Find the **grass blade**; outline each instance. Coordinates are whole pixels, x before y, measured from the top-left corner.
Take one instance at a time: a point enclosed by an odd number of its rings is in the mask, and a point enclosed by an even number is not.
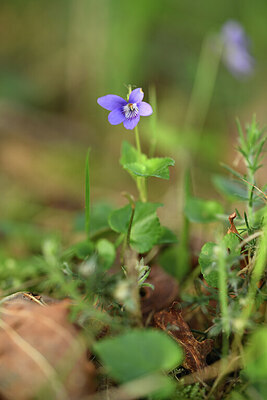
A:
[[[90,149],[88,149],[86,158],[85,175],[85,228],[87,235],[88,239],[89,238],[90,224],[90,174],[89,163]]]

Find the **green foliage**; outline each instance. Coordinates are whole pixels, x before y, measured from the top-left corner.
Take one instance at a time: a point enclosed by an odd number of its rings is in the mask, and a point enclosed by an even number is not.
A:
[[[223,243],[226,248],[229,249],[229,253],[228,256],[230,263],[234,263],[236,261],[236,257],[239,257],[240,253],[240,246],[239,248],[240,241],[236,234],[232,233],[228,233],[230,234],[225,235],[223,239]]]
[[[127,205],[117,210],[114,210],[110,215],[108,221],[111,228],[113,230],[118,233],[122,233],[126,234],[128,230],[129,225],[132,212],[132,209],[130,204]]]
[[[132,175],[142,177],[155,177],[165,179],[169,179],[169,166],[174,166],[175,163],[173,159],[168,157],[162,158],[149,158],[144,154],[140,155],[136,149],[128,143],[129,142],[124,141],[122,147],[122,154],[120,162],[124,169],[131,173]]]
[[[105,202],[99,202],[92,205],[90,213],[90,237],[95,236],[99,234],[106,233],[107,230],[109,230],[108,218],[110,214],[115,208],[110,204]],[[81,213],[76,218],[74,222],[74,226],[75,230],[80,231],[84,231],[85,221],[85,215]]]
[[[70,252],[75,256],[83,260],[89,257],[93,252],[95,247],[93,242],[92,242],[88,240],[84,240],[86,241],[82,241],[75,244],[67,251]]]
[[[199,263],[201,267],[201,271],[205,279],[209,285],[213,287],[217,287],[218,283],[218,278],[217,259],[215,253],[214,255],[214,251],[217,246],[216,244],[211,242],[206,242],[208,243],[205,243],[201,250],[199,257]]]
[[[244,351],[244,368],[241,372],[241,378],[240,383],[236,389],[231,393],[230,400],[241,400],[266,399],[267,395],[267,327],[261,327],[255,331],[250,337]]]
[[[258,127],[255,116],[254,116],[252,120],[251,124],[247,125],[245,134],[238,120],[237,123],[238,123],[239,141],[239,145],[238,150],[243,156],[246,162],[247,167],[250,173],[249,175],[252,177],[261,166],[262,156],[263,158],[262,152],[263,146],[266,140],[266,134],[264,130],[260,130]]]
[[[134,249],[140,253],[144,253],[150,250],[156,244],[157,244],[162,234],[162,229],[156,213],[157,208],[162,205],[158,203],[148,203],[136,202],[135,209],[130,236],[130,244]],[[115,232],[127,235],[127,234],[132,213],[132,208],[130,204],[120,209],[113,211],[110,216],[109,221],[110,226]]]
[[[204,223],[208,223],[213,222],[218,220],[218,215],[223,213],[223,208],[220,203],[216,202],[217,201],[206,200],[194,197],[188,197],[186,200],[185,210],[185,214],[189,221],[193,222]]]
[[[0,271],[0,285],[2,296],[5,292],[9,293],[12,291],[14,292],[18,290],[22,287],[27,286],[26,282],[34,282],[35,279],[39,279],[47,274],[47,270],[44,263],[40,263],[38,258],[33,256],[21,260],[9,257],[7,257],[4,253],[0,253],[0,262],[1,266]]]
[[[238,181],[219,175],[214,175],[213,178],[213,182],[218,191],[224,195],[230,200],[237,200],[248,201],[248,192],[247,185],[243,182]]]
[[[164,226],[162,226],[161,229],[161,235],[158,241],[157,240],[157,244],[172,244],[177,243],[178,240],[176,235],[168,228]]]
[[[199,383],[195,383],[197,384],[189,385],[185,386],[179,385],[176,391],[175,396],[172,397],[172,400],[202,400],[204,399],[206,395],[206,391],[205,387],[201,387]],[[211,399],[213,400],[213,396]]]
[[[218,244],[211,242],[207,242],[202,248],[199,257],[199,263],[201,267],[201,271],[205,279],[210,286],[214,287],[218,287],[218,267],[220,254],[217,250]],[[226,261],[228,272],[230,269],[239,258],[240,250],[238,247],[239,243],[239,240],[235,234],[231,233],[224,236],[223,241],[226,250],[228,249],[230,253],[226,253]]]
[[[98,255],[98,261],[102,269],[105,270],[109,269],[113,264],[115,260],[116,254],[115,246],[111,242],[106,239],[102,239],[98,240],[96,244],[96,248]]]
[[[94,344],[94,350],[103,362],[109,373],[117,382],[126,382],[151,374],[162,371],[169,372],[182,362],[182,352],[178,344],[174,341],[166,334],[160,331],[151,329],[141,330],[143,329],[136,329],[115,337],[102,340]]]
[[[245,372],[247,376],[252,380],[250,381],[256,382],[260,380],[265,380],[267,383],[267,327],[262,327],[253,333],[250,338],[249,343],[246,347],[245,354]]]
[[[91,219],[90,234],[91,236],[104,231],[105,232],[109,227],[108,218],[110,214],[114,209],[114,208],[115,207],[108,203],[103,202],[99,202],[92,206],[91,214],[90,219]]]

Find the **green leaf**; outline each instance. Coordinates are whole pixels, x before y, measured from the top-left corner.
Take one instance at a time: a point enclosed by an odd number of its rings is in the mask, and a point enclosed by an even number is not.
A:
[[[137,162],[138,160],[142,162],[146,160],[147,158],[148,157],[144,154],[139,154],[136,148],[132,146],[129,142],[125,141],[123,141],[122,146],[120,162],[123,167],[127,164],[132,164]],[[141,161],[140,159],[141,156]]]
[[[243,177],[240,173],[236,171],[226,164],[225,163],[221,163],[219,164],[229,172],[241,180],[243,179]]]
[[[136,202],[135,211],[132,226],[130,237],[130,244],[134,249],[140,253],[144,253],[150,250],[158,241],[162,232],[159,220],[156,213],[157,208],[162,205],[158,203],[148,203]],[[130,205],[124,207],[111,213],[109,220],[110,228],[117,232],[126,234],[128,230],[132,209]]]
[[[114,206],[108,203],[104,202],[98,202],[100,203],[93,204],[90,211],[90,236],[94,235],[109,228],[108,219],[110,213],[114,210]],[[84,231],[85,219],[85,213],[79,213],[76,218],[74,224],[76,231]]]
[[[225,245],[230,251],[231,255],[235,256],[239,256],[240,254],[240,250],[239,246],[240,242],[239,238],[233,233],[229,233],[224,236],[223,241]]]
[[[247,186],[245,183],[231,179],[228,178],[220,175],[214,175],[212,179],[213,183],[218,190],[218,191],[224,195],[230,200],[236,200],[236,199],[244,201],[248,201],[248,191]]]
[[[127,142],[123,142],[122,150],[122,154],[120,162],[124,169],[128,170],[132,174],[136,176],[147,177],[155,177],[165,179],[169,179],[169,166],[174,166],[175,162],[172,158],[167,157],[163,158],[147,158],[147,156],[143,154],[140,155],[135,148],[134,148]]]
[[[93,253],[94,249],[94,244],[90,241],[89,240],[85,240],[77,243],[72,246],[70,250],[71,250],[76,257],[83,260],[87,258]]]
[[[118,233],[127,233],[131,215],[132,211],[131,205],[129,204],[117,210],[115,210],[110,214],[109,219],[109,224],[112,230],[113,230]]]
[[[111,242],[106,239],[100,239],[96,244],[96,249],[98,253],[98,260],[102,268],[105,270],[109,269],[113,264],[115,260],[116,254],[115,246]]]
[[[208,284],[212,287],[218,287],[218,278],[217,263],[217,259],[214,253],[214,248],[218,246],[215,243],[211,242],[207,242],[202,248],[199,257],[199,262],[201,269],[201,271],[204,277]]]
[[[245,372],[248,377],[253,381],[255,381],[263,379],[267,380],[267,328],[264,327],[257,330],[251,337],[248,345],[245,350]]]
[[[182,352],[178,344],[165,333],[158,330],[148,329],[144,330],[140,329],[136,329],[112,338],[103,339],[95,344],[93,349],[98,355],[107,369],[111,377],[120,382],[126,382],[151,374],[161,371],[170,371],[179,365],[182,360]]]
[[[161,229],[161,235],[158,240],[157,244],[172,244],[177,243],[177,236],[168,228],[164,226],[162,226]]]
[[[214,250],[217,246],[217,244],[212,242],[207,242],[202,248],[199,257],[199,262],[201,269],[203,275],[208,284],[213,287],[218,287],[218,257]],[[240,250],[239,246],[240,242],[238,238],[234,233],[230,233],[225,235],[222,240],[225,246],[225,248],[229,250],[229,254],[227,256],[227,265],[229,269],[233,265],[234,265],[240,254]]]
[[[109,228],[108,218],[110,214],[114,209],[114,208],[115,207],[108,203],[103,202],[99,202],[92,206],[91,214],[90,221],[91,219],[90,228],[90,235],[94,234],[101,231]]]
[[[174,160],[170,158],[166,157],[167,158],[154,158],[147,160],[146,161],[142,163],[138,162],[131,164],[125,164],[124,167],[126,169],[132,173],[137,176],[146,177],[155,177],[163,179],[169,179],[169,171],[168,167],[170,166],[174,166]]]
[[[206,223],[213,222],[218,220],[217,215],[223,213],[223,208],[220,203],[214,201],[206,200],[194,197],[191,197],[187,199],[185,207],[185,214],[189,221],[193,222]]]

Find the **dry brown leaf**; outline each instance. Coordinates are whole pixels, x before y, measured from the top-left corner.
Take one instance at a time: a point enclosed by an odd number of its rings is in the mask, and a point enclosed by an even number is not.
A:
[[[154,287],[154,291],[151,287],[146,287],[142,288],[141,306],[143,315],[146,315],[153,311],[155,312],[163,309],[169,306],[178,296],[178,284],[176,280],[168,274],[160,267],[155,265],[152,268],[149,276],[146,282],[152,284]]]
[[[228,229],[227,234],[233,233],[239,235],[239,233],[235,226],[234,221],[234,220],[236,217],[236,212],[235,212],[231,214],[228,219],[229,219],[230,224],[230,228]]]
[[[41,305],[46,305],[54,303],[58,303],[61,301],[45,295],[39,295],[27,292],[17,292],[13,294],[8,296],[7,296],[2,299],[1,298],[0,305],[1,305],[5,303],[13,303],[11,304],[18,303],[26,303],[30,302],[35,303]]]
[[[85,347],[78,338],[78,332],[74,325],[68,321],[68,317],[70,305],[69,300],[47,306],[40,305],[33,301],[17,301],[4,304],[0,310],[0,395],[8,399],[25,400],[31,398],[41,389],[49,393],[47,398],[60,399],[78,399],[83,395],[94,392],[94,377],[95,373],[93,364],[87,360]]]
[[[183,365],[186,369],[188,369],[192,372],[200,370],[206,367],[206,357],[208,353],[212,350],[213,344],[213,340],[207,339],[201,342],[197,341],[194,337],[189,327],[182,317],[181,311],[177,309],[178,303],[174,302],[170,308],[159,312],[154,315],[154,322],[156,327],[160,328],[165,331],[174,339],[180,344],[184,351],[185,357]]]

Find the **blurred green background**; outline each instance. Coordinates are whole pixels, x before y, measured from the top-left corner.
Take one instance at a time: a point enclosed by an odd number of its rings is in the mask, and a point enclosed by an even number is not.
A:
[[[211,184],[211,175],[222,171],[218,161],[233,163],[235,159],[236,130],[235,119],[237,115],[243,123],[250,121],[255,112],[261,126],[266,123],[265,104],[267,55],[266,50],[266,26],[267,4],[265,0],[254,2],[249,0],[223,1],[136,0],[132,2],[117,0],[0,0],[0,206],[0,236],[6,252],[21,256],[28,252],[29,242],[31,251],[39,247],[39,236],[51,232],[61,232],[68,238],[76,216],[84,208],[84,167],[87,148],[91,147],[91,178],[93,203],[103,199],[117,205],[125,203],[120,191],[127,190],[136,195],[134,183],[121,168],[118,161],[122,139],[134,142],[134,135],[121,126],[110,126],[107,120],[108,112],[97,105],[96,98],[112,92],[126,98],[128,83],[144,89],[146,102],[156,89],[157,116],[142,119],[139,125],[143,150],[148,150],[151,139],[156,133],[159,139],[155,154],[175,157],[176,167],[171,172],[171,182],[154,180],[149,184],[150,200],[163,201],[166,205],[162,213],[163,222],[179,231],[180,220],[181,179],[185,164],[190,167],[193,178],[194,194],[206,198],[217,198],[218,194]],[[256,60],[255,74],[247,79],[237,80],[221,63],[202,130],[194,123],[188,132],[183,126],[195,79],[202,43],[208,36],[218,33],[225,22],[231,18],[240,22],[251,39],[251,51]],[[261,183],[265,183],[263,170]]]

